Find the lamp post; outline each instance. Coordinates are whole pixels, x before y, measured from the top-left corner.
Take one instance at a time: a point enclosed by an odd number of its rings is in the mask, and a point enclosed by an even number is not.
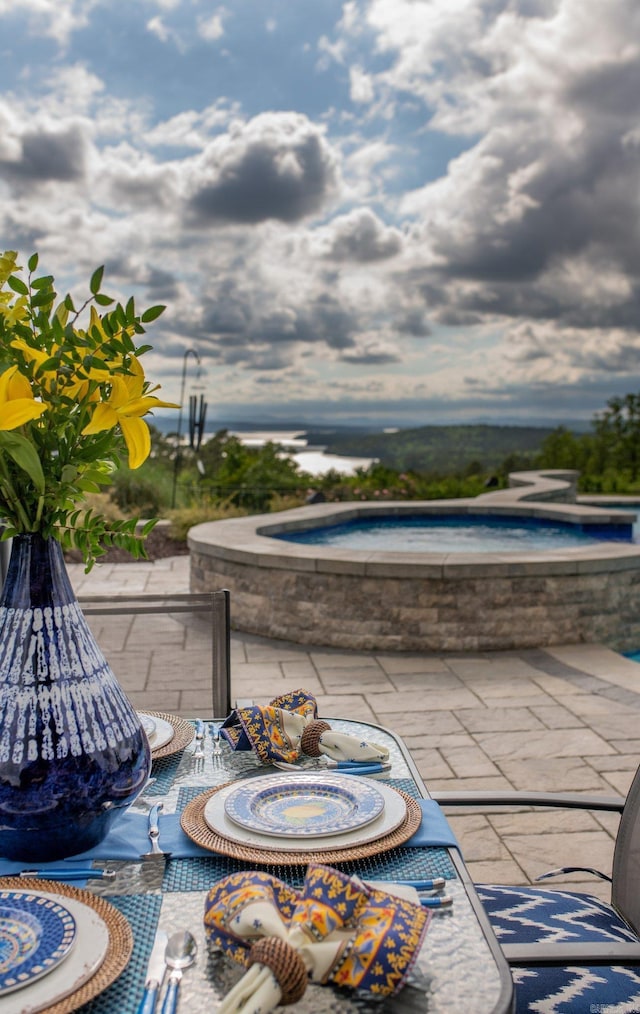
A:
[[[195,359],[199,369],[201,364],[199,355],[195,349],[189,347],[184,353],[181,383],[180,402],[176,439],[176,452],[174,464],[173,486],[172,493],[172,510],[176,505],[176,494],[178,473],[180,468],[181,450],[182,410],[185,388],[188,358],[191,354]]]

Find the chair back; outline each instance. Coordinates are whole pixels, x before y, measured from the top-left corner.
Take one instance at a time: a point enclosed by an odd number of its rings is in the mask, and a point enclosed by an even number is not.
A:
[[[640,767],[636,772],[624,804],[615,845],[612,874],[612,904],[618,912],[630,925],[636,933],[640,936]]]
[[[152,594],[104,596],[78,596],[80,606],[85,616],[134,615],[159,613],[176,614],[207,613],[211,629],[212,658],[211,668],[212,717],[221,719],[227,717],[232,710],[230,662],[231,647],[230,638],[230,594],[227,589],[200,593]]]

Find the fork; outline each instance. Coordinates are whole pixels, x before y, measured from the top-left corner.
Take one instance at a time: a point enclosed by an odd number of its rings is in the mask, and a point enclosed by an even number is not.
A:
[[[199,719],[196,721],[195,748],[193,755],[194,768],[198,771],[202,771],[204,767],[205,754],[204,743],[204,722]]]
[[[211,728],[211,732],[213,743],[213,754],[214,758],[218,758],[222,756],[222,751],[220,743],[220,736],[219,725],[213,724]]]

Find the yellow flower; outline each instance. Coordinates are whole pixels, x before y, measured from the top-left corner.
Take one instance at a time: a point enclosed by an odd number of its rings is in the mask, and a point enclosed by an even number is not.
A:
[[[0,255],[0,286],[4,284],[10,275],[22,268],[16,265],[17,253],[16,251],[6,251]]]
[[[46,405],[35,401],[31,387],[26,377],[19,373],[17,367],[13,366],[0,375],[0,431],[12,430],[31,420],[39,417],[46,409]]]
[[[26,296],[20,296],[15,301],[13,306],[0,306],[0,313],[4,316],[6,324],[9,327],[27,319],[28,315],[28,302]]]
[[[64,393],[69,397],[80,400],[89,394],[89,381],[94,380],[100,383],[105,383],[111,380],[112,374],[108,368],[100,369],[91,367],[88,371],[83,371],[81,376],[69,375],[62,371],[52,370],[46,370],[39,373],[37,379],[43,383],[45,389],[50,390],[54,379],[57,381],[58,388],[64,387]],[[24,339],[18,338],[10,343],[12,347],[21,351],[26,360],[35,363],[36,370],[40,370],[46,362],[58,355],[60,346],[54,344],[49,352],[31,347]]]
[[[129,455],[129,466],[133,469],[138,468],[146,459],[150,453],[151,443],[149,428],[141,417],[153,409],[159,407],[178,408],[176,404],[163,401],[148,394],[144,394],[145,386],[144,372],[138,361],[133,358],[130,365],[132,375],[112,375],[111,380],[111,391],[107,400],[97,405],[90,421],[82,431],[83,435],[93,434],[119,426],[126,442]]]

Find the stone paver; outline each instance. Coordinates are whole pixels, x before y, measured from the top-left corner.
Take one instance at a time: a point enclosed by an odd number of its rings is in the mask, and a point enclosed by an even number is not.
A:
[[[430,790],[523,789],[625,794],[640,758],[640,666],[600,645],[570,644],[539,650],[441,655],[352,652],[298,645],[236,633],[232,634],[232,696],[265,703],[278,694],[304,686],[317,696],[321,715],[341,715],[384,725],[402,736]],[[471,876],[478,882],[527,883],[545,870],[564,864],[594,866],[610,873],[618,815],[593,811],[517,808],[478,811],[466,808],[446,811],[459,838]],[[211,714],[210,649],[206,625],[179,617],[94,617],[89,620],[109,661],[136,707],[205,717]],[[189,591],[189,558],[185,556],[149,563],[99,565],[87,576],[80,565],[68,566],[78,596],[182,592]],[[609,898],[607,883],[578,873],[551,883]]]

